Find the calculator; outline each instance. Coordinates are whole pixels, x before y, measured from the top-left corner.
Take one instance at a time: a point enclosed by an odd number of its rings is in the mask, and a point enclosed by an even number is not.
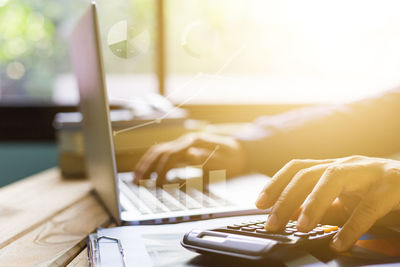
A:
[[[180,244],[187,249],[204,254],[214,254],[230,256],[253,260],[272,259],[280,259],[292,249],[303,249],[308,251],[317,248],[326,247],[334,234],[340,230],[339,226],[318,224],[316,228],[308,232],[301,232],[296,229],[297,221],[289,221],[285,228],[279,232],[270,232],[264,228],[265,220],[255,220],[236,224],[228,225],[224,227],[208,230],[201,230],[195,229],[185,234]]]

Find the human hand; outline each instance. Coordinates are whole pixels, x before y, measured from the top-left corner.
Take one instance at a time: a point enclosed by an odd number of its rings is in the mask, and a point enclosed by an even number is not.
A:
[[[165,182],[166,173],[173,168],[191,165],[203,165],[203,172],[214,169],[226,169],[228,176],[236,175],[244,171],[245,165],[245,156],[239,143],[232,137],[208,134],[204,133],[190,133],[170,142],[158,144],[150,148],[142,157],[136,166],[134,183],[138,183],[140,179],[145,179],[149,178],[151,173],[157,172],[157,184],[159,185]]]
[[[298,220],[297,230],[307,232],[314,228],[326,214],[333,203],[339,201],[348,215],[347,220],[340,231],[332,238],[331,247],[338,252],[347,250],[379,219],[392,211],[400,210],[400,162],[388,159],[372,158],[361,156],[354,156],[345,158],[322,160],[292,160],[276,173],[269,183],[263,189],[256,203],[257,208],[264,209],[273,207],[265,227],[269,230],[276,231],[284,227],[293,214],[302,206]]]

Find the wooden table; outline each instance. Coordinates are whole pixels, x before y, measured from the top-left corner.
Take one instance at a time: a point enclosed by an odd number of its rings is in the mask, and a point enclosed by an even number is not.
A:
[[[86,180],[63,180],[58,169],[54,168],[4,187],[0,189],[0,266],[29,266],[33,265],[48,266],[88,266],[85,240],[88,234],[95,231],[97,227],[101,226],[105,227],[111,224],[111,218],[93,195],[90,183]]]
[[[88,266],[87,255],[85,240],[88,234],[95,231],[99,226],[106,227],[112,225],[111,218],[97,200],[94,195],[89,181],[84,179],[68,180],[62,178],[58,169],[53,168],[0,189],[0,266],[29,266],[33,265],[46,266]]]

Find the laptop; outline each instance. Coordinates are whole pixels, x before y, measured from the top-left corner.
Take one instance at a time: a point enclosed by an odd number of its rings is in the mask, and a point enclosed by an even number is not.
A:
[[[268,177],[260,174],[255,174],[226,179],[224,170],[212,170],[209,174],[209,183],[204,184],[201,166],[193,166],[181,169],[172,170],[169,174],[175,175],[186,178],[185,183],[166,184],[158,188],[153,179],[143,179],[139,185],[132,183],[134,173],[117,173],[116,162],[105,79],[105,73],[104,69],[96,6],[94,1],[78,23],[72,33],[70,40],[70,52],[72,63],[79,87],[80,99],[80,110],[82,114],[85,158],[87,174],[93,185],[95,193],[118,224],[147,224],[170,223],[235,215],[256,214],[264,212],[256,209],[254,204],[256,195],[264,185]]]

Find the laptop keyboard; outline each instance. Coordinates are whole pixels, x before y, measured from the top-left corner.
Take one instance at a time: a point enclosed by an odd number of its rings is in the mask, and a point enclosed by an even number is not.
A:
[[[214,194],[208,192],[204,193],[194,188],[186,188],[183,186],[180,188],[166,185],[162,188],[153,186],[147,186],[143,185],[139,186],[132,183],[131,180],[124,179],[120,179],[120,189],[135,208],[142,214],[149,214],[198,209],[217,207],[231,205],[226,200],[219,197]]]

